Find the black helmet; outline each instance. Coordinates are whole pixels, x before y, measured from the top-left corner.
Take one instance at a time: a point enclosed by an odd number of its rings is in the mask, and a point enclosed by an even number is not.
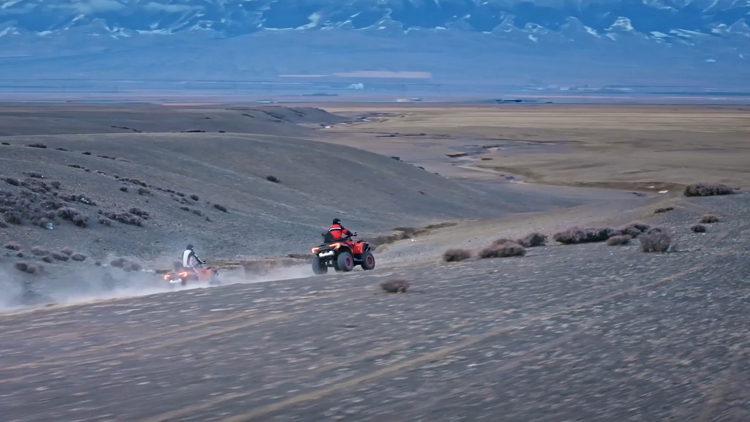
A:
[[[187,246],[187,250],[193,250],[194,246],[192,244],[188,244]]]
[[[341,222],[342,221],[338,218],[334,218],[333,220],[333,224],[340,224]]]

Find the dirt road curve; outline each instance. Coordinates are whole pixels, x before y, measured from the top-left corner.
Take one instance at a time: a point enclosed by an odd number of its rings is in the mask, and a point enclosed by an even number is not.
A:
[[[391,269],[299,280],[195,290],[0,316],[0,413],[2,421],[454,421],[747,421],[750,417],[750,309],[748,239],[749,220],[736,208],[729,222],[714,225],[705,236],[690,234],[685,228],[697,212],[686,207],[667,216],[680,241],[680,252],[662,255],[641,254],[636,247],[609,247],[602,244],[535,248],[525,257]],[[393,276],[409,276],[414,286],[406,295],[379,294],[377,282]],[[734,207],[745,203],[740,197],[721,201]]]

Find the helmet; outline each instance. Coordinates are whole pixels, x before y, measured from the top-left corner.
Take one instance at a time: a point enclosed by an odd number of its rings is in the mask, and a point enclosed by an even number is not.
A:
[[[338,218],[334,218],[333,220],[333,224],[340,224],[341,222],[342,221]]]
[[[194,248],[192,244],[188,244],[187,247],[188,250],[193,250],[193,248]]]

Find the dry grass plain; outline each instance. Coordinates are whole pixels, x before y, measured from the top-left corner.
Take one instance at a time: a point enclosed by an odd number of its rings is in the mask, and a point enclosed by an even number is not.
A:
[[[634,190],[681,189],[684,185],[699,181],[715,181],[746,189],[750,185],[750,107],[732,106],[545,105],[521,105],[455,106],[420,104],[349,105],[326,106],[326,111],[342,114],[369,116],[365,122],[331,127],[331,132],[340,134],[349,144],[376,151],[426,156],[443,157],[469,146],[483,146],[480,151],[450,159],[458,166],[516,174],[531,182],[555,185],[599,187]]]

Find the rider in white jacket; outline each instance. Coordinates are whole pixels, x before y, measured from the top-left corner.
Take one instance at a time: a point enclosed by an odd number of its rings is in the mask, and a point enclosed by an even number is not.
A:
[[[182,263],[184,268],[192,268],[194,272],[198,273],[195,268],[199,265],[203,265],[205,262],[199,259],[195,253],[193,249],[193,245],[189,244],[186,249],[183,253]]]

